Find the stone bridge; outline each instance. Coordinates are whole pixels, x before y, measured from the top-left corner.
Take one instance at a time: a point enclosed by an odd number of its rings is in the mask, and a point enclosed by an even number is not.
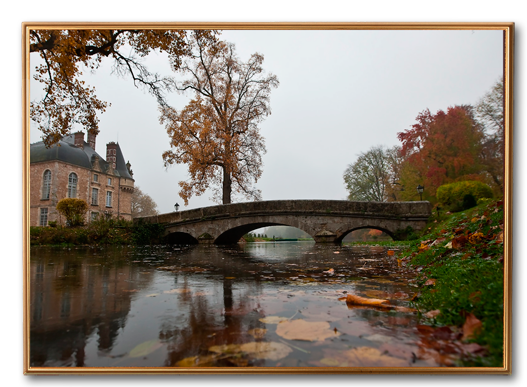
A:
[[[167,242],[176,244],[211,243],[222,245],[238,243],[242,236],[258,228],[277,225],[290,226],[300,229],[313,237],[316,243],[325,243],[340,244],[345,236],[352,231],[363,228],[371,228],[381,230],[395,239],[403,238],[409,229],[422,230],[431,214],[431,205],[428,201],[398,202],[361,202],[326,200],[278,200],[229,204],[169,213],[148,217],[136,218],[134,222],[158,223],[164,225]]]

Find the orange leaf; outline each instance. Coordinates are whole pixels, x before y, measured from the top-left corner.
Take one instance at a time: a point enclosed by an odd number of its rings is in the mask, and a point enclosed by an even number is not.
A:
[[[349,304],[356,305],[366,306],[387,307],[391,307],[391,306],[388,300],[379,299],[371,298],[366,298],[358,296],[351,294],[347,294],[346,302]]]
[[[461,248],[468,242],[468,238],[464,235],[460,235],[462,236],[457,237],[452,240],[452,248],[456,249],[460,249]]]
[[[388,256],[393,256],[394,255],[394,251],[392,250],[388,250],[387,253]]]
[[[474,334],[475,334],[480,330],[482,326],[482,322],[478,319],[472,314],[471,313],[467,313],[465,322],[463,326],[463,335],[462,340],[466,340],[472,338]]]

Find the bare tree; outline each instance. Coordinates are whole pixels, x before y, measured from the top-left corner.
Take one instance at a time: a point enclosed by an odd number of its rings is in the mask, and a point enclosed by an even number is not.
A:
[[[483,166],[491,180],[491,182],[499,191],[503,190],[504,152],[504,96],[503,77],[492,86],[492,88],[479,101],[475,109],[475,114],[477,121],[481,124],[484,129],[485,136],[483,140],[481,156]]]
[[[160,212],[157,211],[157,205],[151,197],[147,194],[142,192],[140,188],[136,186],[132,195],[131,212],[132,218],[156,215]]]

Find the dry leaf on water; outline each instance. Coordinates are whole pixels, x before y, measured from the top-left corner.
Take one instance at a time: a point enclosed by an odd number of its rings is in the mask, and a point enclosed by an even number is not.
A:
[[[287,321],[288,319],[287,317],[273,316],[269,316],[264,318],[259,319],[259,321],[264,323],[267,324],[277,324],[284,321]]]
[[[367,347],[357,347],[339,354],[333,358],[325,358],[321,360],[322,364],[330,366],[353,367],[404,367],[409,365],[408,361],[387,355],[375,348]]]
[[[276,342],[250,342],[243,344],[234,344],[214,346],[210,347],[209,351],[224,355],[234,355],[244,353],[254,358],[258,359],[279,360],[287,356],[292,350],[289,346]]]
[[[351,294],[347,294],[346,299],[346,303],[354,305],[368,306],[383,307],[391,307],[391,306],[388,300],[362,297]]]
[[[217,359],[217,355],[211,355],[207,356],[195,356],[186,358],[179,361],[175,364],[175,366],[182,367],[204,367],[213,366],[215,362]]]
[[[325,321],[314,322],[310,322],[300,319],[290,321],[285,321],[278,324],[276,334],[285,339],[290,340],[315,341],[321,341],[331,337],[335,337],[341,334],[331,329],[329,323]]]
[[[163,344],[157,340],[151,340],[142,343],[138,345],[131,350],[129,354],[129,357],[141,357],[146,356],[151,353],[163,346]]]

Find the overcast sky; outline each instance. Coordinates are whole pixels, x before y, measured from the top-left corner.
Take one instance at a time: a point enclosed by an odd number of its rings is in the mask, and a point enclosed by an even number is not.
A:
[[[265,56],[264,68],[278,77],[281,85],[271,93],[272,114],[259,126],[266,142],[267,152],[263,157],[263,175],[257,186],[262,192],[263,200],[292,199],[345,199],[347,195],[342,177],[347,165],[355,161],[358,154],[378,145],[390,147],[398,144],[397,133],[412,126],[419,112],[427,108],[433,113],[457,104],[475,104],[503,74],[503,33],[499,31],[470,31],[223,31],[221,39],[235,43],[240,60],[246,61],[252,53],[259,52]],[[184,204],[178,193],[178,182],[188,178],[186,165],[164,167],[161,154],[170,148],[165,128],[159,124],[159,115],[155,98],[134,87],[131,80],[110,75],[112,66],[109,60],[95,74],[86,76],[86,81],[96,88],[98,97],[113,104],[100,118],[100,133],[97,139],[97,152],[105,157],[105,143],[118,140],[125,157],[132,165],[136,185],[153,198],[162,213],[172,211],[175,203]],[[146,60],[147,65],[160,72],[170,73],[165,57],[153,55]],[[210,191],[199,197],[192,197],[187,209],[215,205]],[[170,103],[177,109],[183,108],[192,96],[174,94],[169,97]],[[31,142],[40,141],[41,134],[32,125]],[[32,82],[32,99],[39,97],[38,85]]]

